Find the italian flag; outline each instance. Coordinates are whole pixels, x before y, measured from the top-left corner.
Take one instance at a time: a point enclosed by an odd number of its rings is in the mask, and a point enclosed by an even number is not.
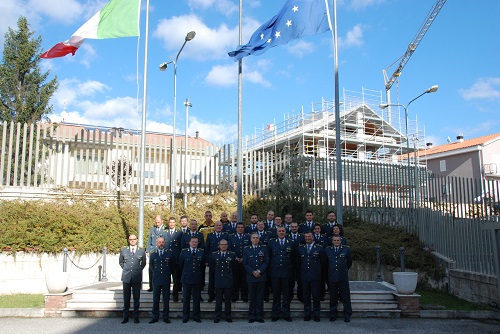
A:
[[[109,0],[111,1],[98,12],[72,35],[69,39],[64,42],[60,42],[40,56],[42,58],[50,58],[63,57],[70,53],[74,56],[78,49],[87,38],[92,39],[119,38],[120,37],[139,36],[140,0]]]

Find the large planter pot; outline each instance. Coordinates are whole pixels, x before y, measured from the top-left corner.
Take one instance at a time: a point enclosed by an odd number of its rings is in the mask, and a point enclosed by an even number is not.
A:
[[[53,272],[49,273],[46,273],[45,275],[47,290],[48,288],[49,293],[53,294],[62,293],[66,291],[69,279],[69,273],[67,272]]]
[[[414,272],[393,272],[393,276],[394,284],[396,287],[397,293],[402,294],[413,294],[416,288],[418,279],[418,273]]]

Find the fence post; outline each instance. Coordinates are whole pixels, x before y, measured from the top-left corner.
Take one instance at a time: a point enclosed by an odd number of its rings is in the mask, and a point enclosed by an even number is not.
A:
[[[68,250],[69,249],[65,248],[63,250],[63,272],[67,272],[67,264]]]
[[[380,245],[378,245],[376,246],[377,260],[377,275],[376,282],[383,282],[381,271],[381,265],[380,248],[381,248]]]
[[[103,247],[103,259],[102,272],[102,276],[100,281],[102,282],[106,282],[108,281],[106,273],[106,261],[107,247]]]
[[[405,272],[405,260],[404,253],[405,249],[403,246],[399,248],[400,252],[400,258],[401,268],[401,272]]]

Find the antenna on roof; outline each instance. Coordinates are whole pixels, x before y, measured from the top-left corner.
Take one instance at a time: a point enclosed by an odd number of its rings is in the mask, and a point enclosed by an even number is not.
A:
[[[447,142],[450,143],[452,142],[449,136],[447,138]]]

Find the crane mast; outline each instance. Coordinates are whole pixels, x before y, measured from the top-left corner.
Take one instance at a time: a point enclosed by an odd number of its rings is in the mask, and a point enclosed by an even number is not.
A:
[[[393,84],[402,73],[403,69],[407,63],[422,40],[428,30],[434,21],[441,9],[445,5],[446,0],[438,0],[431,10],[426,18],[423,22],[420,28],[410,44],[409,44],[407,49],[404,55],[400,58],[400,62],[398,66],[390,78],[387,75],[386,69],[383,70],[387,100],[387,103],[390,104],[390,90]],[[390,116],[388,116],[389,124],[391,121]],[[394,63],[389,66],[390,68]]]

